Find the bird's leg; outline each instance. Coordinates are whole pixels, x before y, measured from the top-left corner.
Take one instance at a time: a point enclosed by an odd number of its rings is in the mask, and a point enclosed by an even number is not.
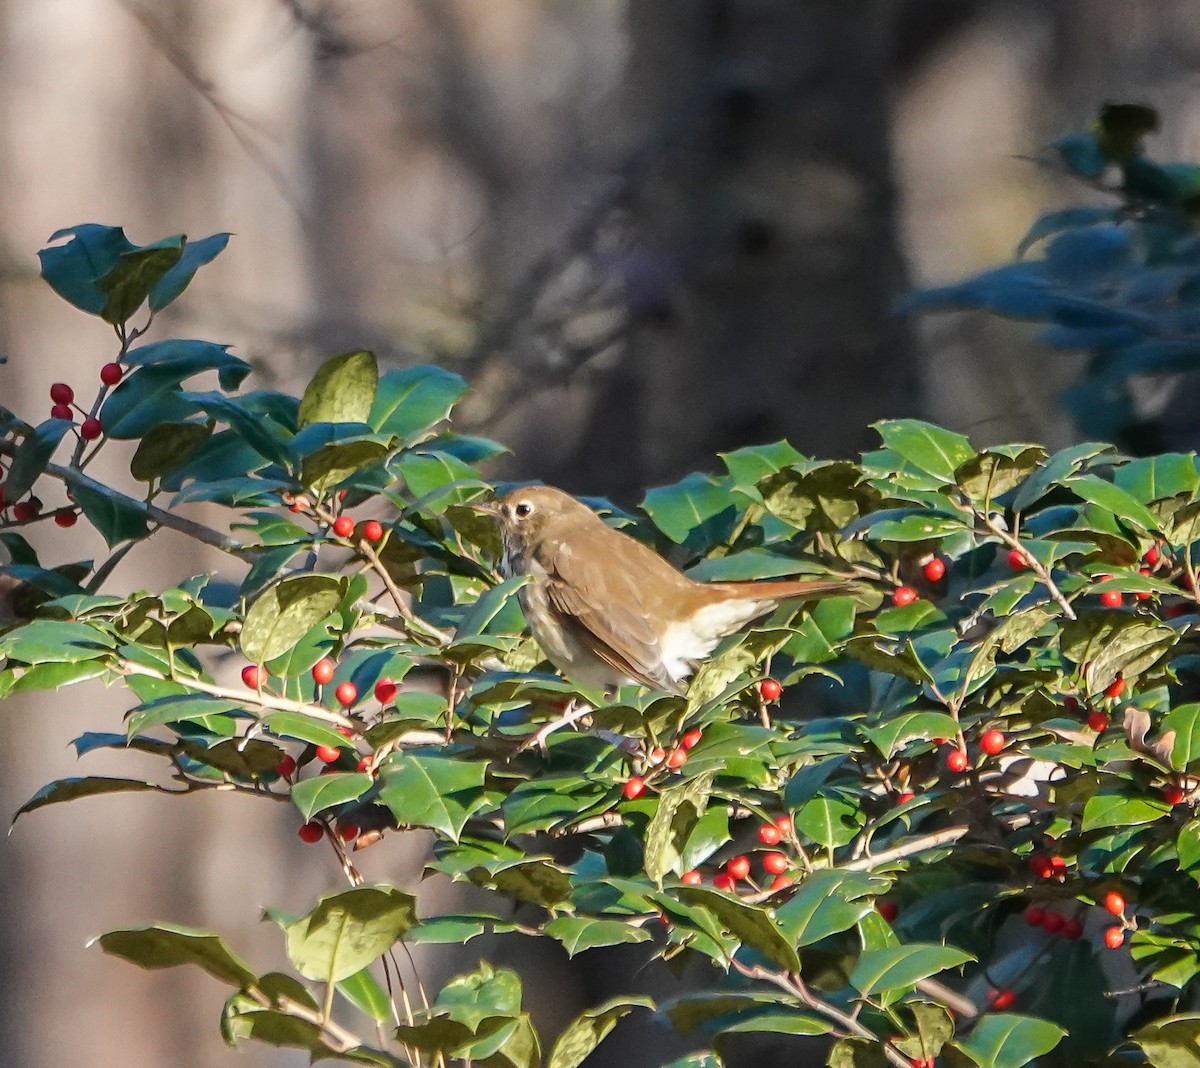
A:
[[[522,752],[535,745],[546,755],[546,739],[550,734],[564,727],[569,726],[590,715],[593,710],[592,706],[582,702],[577,702],[573,697],[568,703],[563,715],[545,724],[522,742],[517,751]]]

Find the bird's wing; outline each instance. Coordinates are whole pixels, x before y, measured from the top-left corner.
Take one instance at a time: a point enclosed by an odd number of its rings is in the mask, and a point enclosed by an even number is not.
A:
[[[561,624],[592,654],[618,671],[649,686],[677,694],[683,693],[681,687],[667,672],[662,659],[659,637],[645,614],[637,588],[624,569],[605,570],[596,562],[577,554],[559,549],[542,561],[547,571],[547,591],[551,609],[559,616]],[[598,596],[602,589],[608,595]]]

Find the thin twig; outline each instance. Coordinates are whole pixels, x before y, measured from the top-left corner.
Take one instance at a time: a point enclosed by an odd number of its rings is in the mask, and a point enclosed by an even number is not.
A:
[[[970,827],[966,825],[956,825],[904,843],[872,855],[838,865],[838,870],[868,871],[896,860],[945,845],[959,840],[969,832]]]

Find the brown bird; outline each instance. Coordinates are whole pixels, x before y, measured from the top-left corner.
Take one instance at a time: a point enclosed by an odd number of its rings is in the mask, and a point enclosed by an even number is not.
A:
[[[643,543],[605,524],[590,508],[565,492],[547,485],[517,489],[479,508],[497,518],[503,539],[502,573],[532,578],[518,593],[531,630],[547,657],[566,677],[605,688],[636,682],[680,695],[682,683],[722,639],[786,601],[853,592],[854,584],[844,580],[809,580],[703,583],[690,579]]]

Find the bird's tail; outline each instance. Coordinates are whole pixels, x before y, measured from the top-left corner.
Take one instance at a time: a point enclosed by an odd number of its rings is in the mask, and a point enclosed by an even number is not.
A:
[[[754,597],[774,601],[813,599],[829,596],[853,594],[861,588],[854,581],[841,579],[804,579],[800,580],[749,581],[743,582],[706,583],[705,588],[712,590],[719,590],[731,597],[744,598]]]

